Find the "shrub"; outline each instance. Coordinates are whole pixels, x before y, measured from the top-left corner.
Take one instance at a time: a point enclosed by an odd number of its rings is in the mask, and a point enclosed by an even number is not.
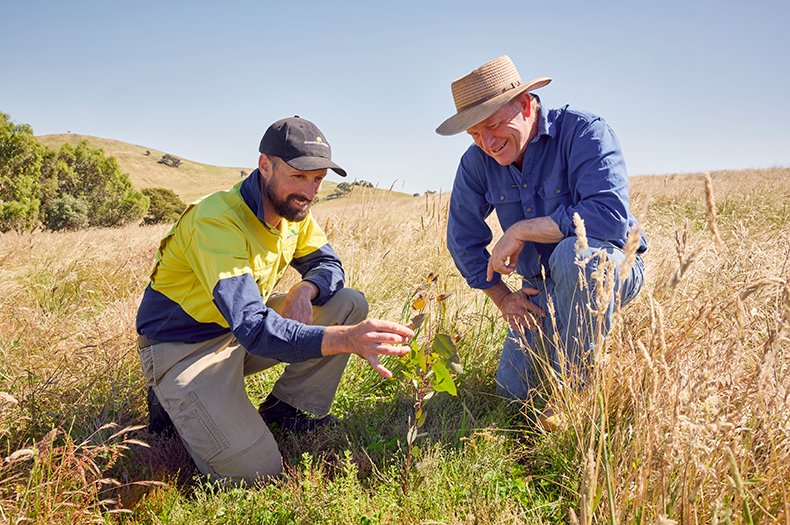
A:
[[[65,195],[52,201],[45,206],[44,213],[44,223],[45,227],[53,231],[66,230],[74,230],[82,228],[88,225],[88,206],[86,202],[68,195]]]
[[[146,188],[142,190],[142,194],[148,197],[150,202],[148,214],[144,219],[144,224],[150,224],[171,223],[176,221],[182,212],[186,209],[186,205],[172,190],[164,188]]]

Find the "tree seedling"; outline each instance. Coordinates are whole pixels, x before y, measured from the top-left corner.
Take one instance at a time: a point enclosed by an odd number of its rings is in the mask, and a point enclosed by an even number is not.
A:
[[[435,319],[436,308],[444,308],[443,302],[453,293],[434,294],[439,278],[432,273],[427,276],[427,285],[420,285],[415,293],[416,297],[411,302],[410,308],[419,313],[412,318],[409,327],[416,333],[411,342],[409,354],[401,358],[404,368],[403,373],[411,382],[414,388],[415,412],[407,434],[407,453],[403,489],[407,492],[413,455],[420,450],[415,445],[416,439],[424,435],[419,432],[427,420],[425,405],[437,392],[446,392],[456,397],[457,389],[452,375],[462,372],[455,342],[451,336],[441,332],[441,322]]]

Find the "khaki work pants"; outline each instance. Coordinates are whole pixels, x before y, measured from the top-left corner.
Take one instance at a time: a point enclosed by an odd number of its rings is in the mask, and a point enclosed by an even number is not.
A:
[[[193,344],[183,343],[159,342],[139,348],[140,361],[147,381],[172,419],[177,431],[200,471],[214,480],[246,481],[251,482],[279,474],[283,470],[281,455],[272,434],[246,394],[244,377],[281,363],[276,360],[254,356],[246,352],[231,333],[208,341]],[[350,354],[340,354],[287,365],[271,391],[277,398],[303,411],[318,415],[327,415]],[[313,324],[325,326],[357,324],[367,317],[368,305],[363,293],[345,287],[323,306],[313,308]],[[279,312],[285,299],[284,295],[270,297],[267,306]]]

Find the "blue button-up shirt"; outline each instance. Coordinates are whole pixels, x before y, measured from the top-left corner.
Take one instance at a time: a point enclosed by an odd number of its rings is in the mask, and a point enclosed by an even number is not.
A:
[[[472,288],[486,289],[498,283],[501,278],[496,272],[491,282],[485,280],[489,255],[487,248],[492,239],[492,233],[485,220],[495,209],[503,231],[521,220],[549,216],[557,224],[564,237],[575,236],[574,212],[584,220],[587,236],[611,242],[622,248],[629,232],[637,223],[629,209],[628,177],[623,155],[616,135],[603,119],[593,114],[566,106],[561,108],[541,111],[537,135],[528,145],[521,171],[513,165],[501,166],[476,145],[470,146],[460,161],[451,196],[447,234],[448,247],[461,274]],[[557,244],[527,242],[519,256],[516,273],[527,278],[541,275],[541,266],[548,266],[548,259]],[[642,236],[639,254],[647,250],[646,239]]]

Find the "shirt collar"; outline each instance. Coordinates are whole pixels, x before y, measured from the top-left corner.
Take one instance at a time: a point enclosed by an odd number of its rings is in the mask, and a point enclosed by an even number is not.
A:
[[[542,135],[547,135],[553,138],[555,136],[556,130],[554,123],[549,121],[549,112],[548,108],[544,107],[538,95],[531,93],[541,104],[541,108],[538,123],[538,132],[532,142],[537,142]]]
[[[245,203],[265,227],[271,229],[265,220],[262,198],[259,182],[259,170],[255,169],[242,184],[240,189],[240,193]]]

